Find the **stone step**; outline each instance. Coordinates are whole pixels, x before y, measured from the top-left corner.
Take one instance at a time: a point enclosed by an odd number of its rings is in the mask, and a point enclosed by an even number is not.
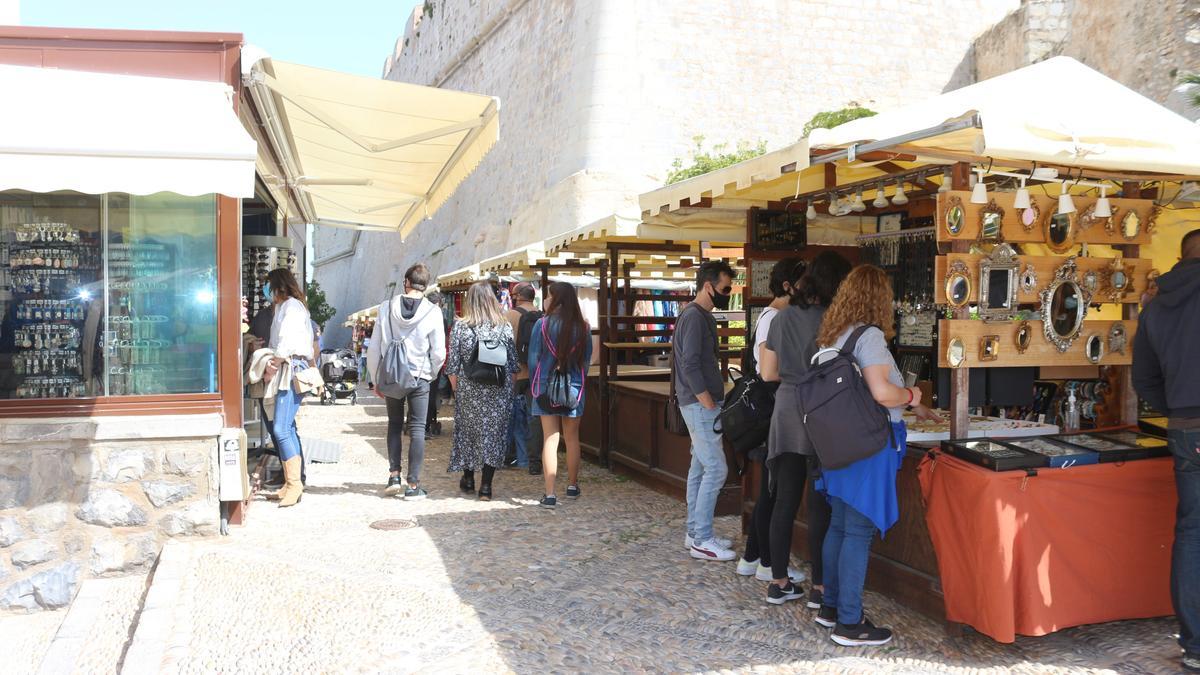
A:
[[[195,548],[193,544],[171,539],[165,545],[150,579],[131,639],[120,668],[121,675],[151,675],[170,670],[166,662],[172,655],[170,651],[175,624],[175,610],[184,580],[195,556]]]
[[[37,672],[41,675],[82,672],[116,672],[120,658],[128,643],[130,631],[146,588],[148,576],[144,575],[115,578],[90,579],[83,582],[43,657]]]

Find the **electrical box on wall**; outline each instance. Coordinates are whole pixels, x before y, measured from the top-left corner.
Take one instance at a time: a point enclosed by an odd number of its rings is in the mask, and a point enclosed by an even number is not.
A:
[[[219,486],[219,500],[224,501],[243,501],[249,494],[249,482],[247,468],[247,438],[243,429],[228,428],[222,430],[218,440]]]

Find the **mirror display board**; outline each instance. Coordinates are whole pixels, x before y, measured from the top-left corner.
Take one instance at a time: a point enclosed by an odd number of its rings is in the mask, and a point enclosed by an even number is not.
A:
[[[1127,346],[1122,353],[1110,348],[1109,338],[1115,325],[1120,327],[1117,332],[1124,334],[1127,345],[1131,345],[1137,328],[1137,320],[1112,321],[1108,320],[1084,321],[1080,332],[1081,336],[1066,352],[1060,352],[1057,347],[1046,339],[1042,320],[987,322],[965,319],[941,319],[938,326],[938,366],[943,368],[966,367],[972,368],[1054,366],[1132,365],[1132,349]],[[1085,346],[1087,336],[1101,336],[1101,354],[1098,362],[1090,362]],[[981,352],[985,338],[998,337],[997,346],[990,351]],[[950,353],[963,359],[956,365],[951,362]],[[1026,338],[1018,340],[1021,330],[1026,331]],[[1020,346],[1023,342],[1027,343],[1023,351]]]
[[[989,192],[990,203],[985,205],[970,203],[970,191],[952,191],[937,194],[936,221],[936,236],[938,241],[1001,241],[1013,243],[1046,243],[1050,222],[1057,212],[1057,198],[1032,191],[1030,195],[1032,210],[1013,208],[1014,192]],[[1149,245],[1157,208],[1152,200],[1140,199],[1109,198],[1114,217],[1107,219],[1091,219],[1086,227],[1080,216],[1096,203],[1098,196],[1072,195],[1077,211],[1069,217],[1061,215],[1053,228],[1063,254],[1082,243],[1118,245]],[[995,216],[985,217],[985,212],[999,214],[999,232],[995,231]],[[985,222],[989,225],[987,233],[981,232]]]
[[[1153,270],[1153,260],[1138,258],[1076,258],[1076,265],[1082,276],[1094,271],[1097,281],[1092,303],[1137,303],[1149,284],[1149,276]],[[1041,293],[1063,263],[1064,258],[1051,256],[1033,256],[1019,255],[1020,274],[1017,278],[1017,305],[1038,305],[1041,301]],[[946,281],[952,267],[971,281],[967,304],[978,303],[981,275],[980,263],[986,256],[952,253],[937,257],[935,264],[935,303],[945,305],[949,304],[946,292]]]

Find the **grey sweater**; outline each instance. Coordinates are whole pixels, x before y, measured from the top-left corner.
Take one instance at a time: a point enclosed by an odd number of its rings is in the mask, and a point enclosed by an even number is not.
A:
[[[707,390],[715,403],[723,400],[724,386],[720,373],[717,355],[717,324],[712,314],[697,305],[689,304],[678,316],[672,340],[672,351],[676,392],[679,405],[683,406],[699,402],[695,394]]]

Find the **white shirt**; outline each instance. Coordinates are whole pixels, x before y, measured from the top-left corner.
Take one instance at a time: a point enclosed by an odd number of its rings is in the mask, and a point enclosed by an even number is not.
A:
[[[769,333],[770,325],[774,317],[778,314],[778,310],[771,307],[767,307],[760,316],[755,326],[754,341],[753,347],[754,351],[756,370],[756,374],[761,374],[761,347],[767,340]]]
[[[314,340],[310,316],[303,303],[294,298],[288,298],[285,302],[276,306],[271,328],[269,347],[275,351],[278,356],[310,359],[314,358],[313,349]]]

